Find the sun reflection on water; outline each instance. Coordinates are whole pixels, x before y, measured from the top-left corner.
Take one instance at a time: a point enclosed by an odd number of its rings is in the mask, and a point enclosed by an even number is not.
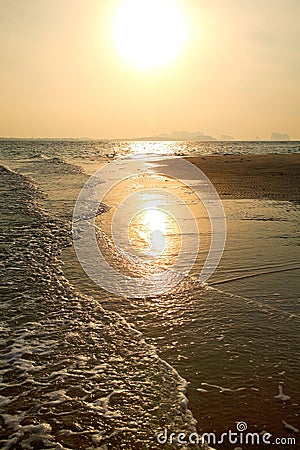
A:
[[[96,218],[96,226],[103,231],[110,244],[98,242],[102,252],[109,264],[117,271],[133,277],[144,277],[170,270],[174,273],[174,267],[181,273],[186,273],[193,252],[198,252],[197,261],[202,265],[206,257],[209,241],[210,229],[205,209],[192,190],[176,179],[158,174],[154,174],[147,166],[147,171],[143,172],[136,176],[124,179],[115,185],[103,198],[103,203],[109,205],[110,210]],[[197,238],[201,231],[201,248],[200,250]],[[191,212],[189,217],[187,209]]]
[[[158,259],[155,262],[161,265],[165,265],[173,264],[173,260],[179,253],[181,245],[181,236],[179,227],[175,218],[170,214],[158,208],[151,208],[143,210],[134,216],[129,226],[128,234],[131,245],[135,250],[139,252],[139,256],[154,263],[154,259]]]
[[[131,142],[128,147],[130,156],[133,157],[140,158],[144,156],[150,157],[149,156],[169,156],[173,155],[178,147],[177,142],[172,142],[154,141],[152,142],[141,141],[137,142]]]

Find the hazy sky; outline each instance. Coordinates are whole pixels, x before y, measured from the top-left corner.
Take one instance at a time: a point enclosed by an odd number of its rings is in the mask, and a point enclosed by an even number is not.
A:
[[[124,59],[124,55],[118,51],[113,33],[117,16],[120,29],[118,39],[131,50],[127,35],[136,21],[156,37],[156,19],[161,11],[158,2],[149,24],[142,18],[124,14],[125,26],[120,25],[121,4],[129,0],[0,0],[0,97],[1,101],[0,136],[35,137],[87,137],[120,138],[167,133],[177,130],[198,131],[217,137],[225,133],[238,139],[269,138],[272,132],[288,133],[292,139],[300,138],[300,0],[167,0],[169,6],[173,1],[180,9],[186,33],[181,50],[174,61],[161,67],[138,67]],[[165,21],[166,32],[161,45],[168,35],[175,42],[169,23]],[[170,8],[171,24],[174,11]]]

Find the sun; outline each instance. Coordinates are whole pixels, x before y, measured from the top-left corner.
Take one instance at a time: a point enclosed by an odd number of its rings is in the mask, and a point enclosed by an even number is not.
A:
[[[139,68],[154,68],[164,66],[170,64],[178,55],[186,42],[188,33],[186,20],[183,12],[179,4],[176,0],[122,0],[117,10],[112,29],[113,40],[121,57],[129,63]]]

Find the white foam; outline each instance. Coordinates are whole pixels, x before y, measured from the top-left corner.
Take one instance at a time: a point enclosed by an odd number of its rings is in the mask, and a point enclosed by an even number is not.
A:
[[[212,384],[204,382],[202,382],[201,385],[205,386],[212,387],[216,388],[220,390],[220,393],[226,392],[227,391],[232,392],[236,392],[244,390],[246,390],[246,387],[241,387],[233,389],[232,388],[228,388],[217,385]]]
[[[3,418],[5,423],[7,426],[7,427],[11,428],[15,430],[19,429],[20,425],[20,423],[24,417],[25,415],[25,413],[21,413],[19,414],[12,415],[10,414],[1,414],[2,418]]]
[[[284,394],[283,392],[283,388],[281,384],[278,385],[279,394],[273,397],[276,398],[277,398],[285,402],[286,401],[290,400],[292,398],[289,396]]]
[[[284,423],[285,428],[286,428],[296,433],[299,433],[299,429],[290,424],[283,420],[282,421],[283,425]]]

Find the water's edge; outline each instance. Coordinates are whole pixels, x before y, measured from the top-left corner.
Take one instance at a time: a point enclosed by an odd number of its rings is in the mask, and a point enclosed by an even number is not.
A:
[[[145,342],[141,333],[131,327],[119,314],[106,311],[93,299],[76,292],[62,273],[60,257],[61,249],[70,244],[70,232],[63,224],[46,213],[38,204],[39,193],[35,185],[26,177],[1,166],[1,224],[3,232],[1,239],[4,265],[1,269],[4,275],[2,290],[1,314],[3,322],[1,329],[1,416],[2,428],[0,441],[3,448],[8,449],[21,445],[41,445],[45,448],[125,448],[162,448],[155,442],[156,436],[165,426],[175,432],[196,432],[195,420],[187,407],[186,382],[169,364],[159,358],[154,348]]]

